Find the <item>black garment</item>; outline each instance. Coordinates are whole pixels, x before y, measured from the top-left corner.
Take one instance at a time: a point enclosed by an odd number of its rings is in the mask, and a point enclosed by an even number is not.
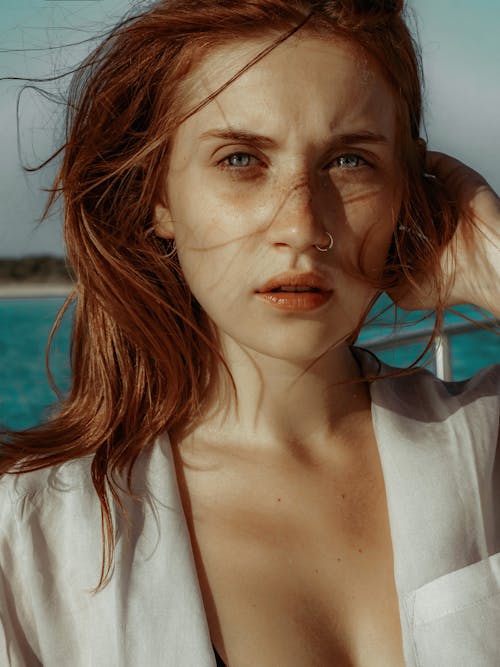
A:
[[[222,659],[219,655],[214,645],[213,648],[215,654],[217,667],[226,667],[226,666]]]

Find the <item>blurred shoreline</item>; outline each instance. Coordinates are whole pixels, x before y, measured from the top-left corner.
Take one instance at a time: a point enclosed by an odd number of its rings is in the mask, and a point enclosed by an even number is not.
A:
[[[22,282],[14,282],[0,283],[0,298],[28,298],[51,297],[64,297],[69,295],[72,289],[72,284],[67,282],[41,283],[24,281]]]
[[[71,292],[73,285],[71,272],[64,258],[46,255],[28,256],[17,258],[0,258],[0,298],[29,298],[52,297],[65,297]]]

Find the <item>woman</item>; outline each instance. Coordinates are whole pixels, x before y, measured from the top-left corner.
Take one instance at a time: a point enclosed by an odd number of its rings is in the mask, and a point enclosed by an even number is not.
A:
[[[66,243],[76,275],[71,392],[46,425],[4,439],[2,454],[2,571],[2,665],[141,665],[261,667],[497,665],[496,632],[500,618],[499,469],[494,463],[498,435],[499,367],[490,367],[466,383],[444,384],[425,371],[397,372],[353,344],[367,313],[384,290],[405,308],[436,308],[439,326],[445,306],[466,301],[498,313],[498,258],[499,200],[481,177],[450,157],[428,152],[419,136],[421,105],[418,61],[398,3],[294,0],[170,0],[122,23],[80,69],[70,89],[68,135],[57,186],[64,194]]]

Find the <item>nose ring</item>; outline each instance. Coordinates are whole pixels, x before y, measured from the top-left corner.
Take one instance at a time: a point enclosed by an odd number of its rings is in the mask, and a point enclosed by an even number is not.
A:
[[[325,231],[329,239],[329,242],[327,246],[320,246],[316,245],[314,246],[318,251],[325,252],[329,251],[333,246],[334,241],[332,235],[327,231]]]

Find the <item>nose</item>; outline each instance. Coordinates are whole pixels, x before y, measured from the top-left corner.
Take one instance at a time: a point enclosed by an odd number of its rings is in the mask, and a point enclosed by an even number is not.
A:
[[[278,199],[278,203],[271,222],[268,227],[267,236],[269,242],[276,246],[289,247],[298,252],[303,252],[315,246],[324,246],[327,239],[326,229],[319,209],[319,202],[315,201],[311,184],[304,179],[286,188]]]

